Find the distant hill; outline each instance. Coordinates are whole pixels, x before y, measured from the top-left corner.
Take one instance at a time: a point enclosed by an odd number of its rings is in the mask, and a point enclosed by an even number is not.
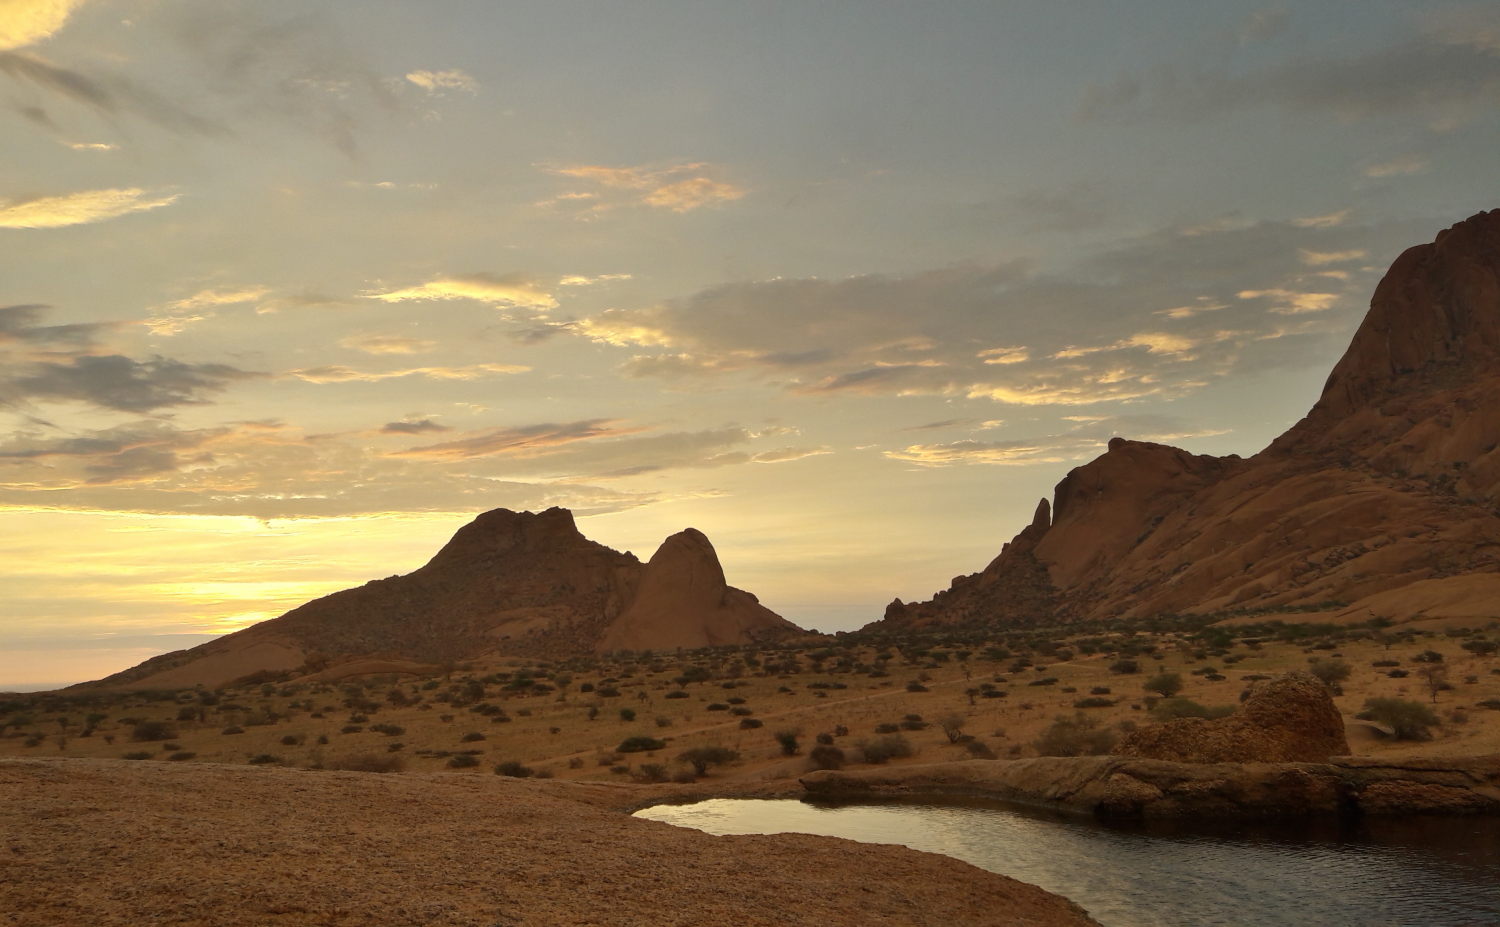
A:
[[[978,624],[1023,625],[1065,617],[1098,619],[1231,610],[1323,607],[1332,620],[1500,617],[1500,305],[1500,210],[1477,214],[1400,255],[1376,288],[1370,310],[1309,414],[1260,453],[1248,459],[1193,455],[1174,447],[1114,438],[1104,455],[1068,473],[1035,517],[981,572],[961,577],[927,603],[893,602],[871,630]]]
[[[667,539],[648,564],[583,537],[567,509],[552,508],[540,513],[492,510],[463,527],[423,568],[316,599],[275,618],[188,650],[166,654],[86,686],[144,688],[221,685],[259,671],[311,670],[359,657],[394,666],[404,661],[432,666],[494,654],[556,660],[615,649],[654,650],[751,643],[803,632],[759,603],[753,594],[728,586],[714,548],[703,534],[691,528]]]

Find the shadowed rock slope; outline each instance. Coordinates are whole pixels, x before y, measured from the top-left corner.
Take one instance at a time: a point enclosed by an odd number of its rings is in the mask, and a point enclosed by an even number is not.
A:
[[[1331,606],[1347,619],[1500,616],[1500,365],[1500,209],[1473,216],[1398,257],[1374,293],[1370,310],[1310,413],[1266,449],[1252,458],[1199,456],[1168,446],[1114,438],[1103,456],[1069,473],[1034,519],[982,572],[963,577],[926,603],[893,602],[875,629],[995,623],[1022,625],[1065,617],[1090,619],[1257,608]]]
[[[157,657],[96,684],[137,688],[219,685],[261,670],[282,671],[348,658],[375,656],[435,665],[492,654],[557,659],[614,649],[658,649],[749,643],[800,632],[799,628],[762,606],[752,594],[728,586],[714,549],[705,536],[692,528],[668,539],[648,564],[585,538],[567,509],[553,508],[540,513],[490,510],[459,530],[427,565],[409,574],[374,581],[311,601],[276,618],[194,648]]]

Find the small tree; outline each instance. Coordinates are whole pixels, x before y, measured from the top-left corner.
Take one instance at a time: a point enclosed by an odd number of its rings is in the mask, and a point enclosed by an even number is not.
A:
[[[737,752],[721,746],[713,745],[692,748],[681,753],[677,757],[678,761],[690,764],[693,768],[696,775],[701,776],[706,775],[709,766],[720,766],[737,760],[740,756]]]
[[[774,737],[781,749],[782,755],[790,757],[798,755],[800,751],[799,732],[795,730],[782,730],[775,733]]]
[[[1162,673],[1152,677],[1144,683],[1143,687],[1146,691],[1158,694],[1164,698],[1171,698],[1183,690],[1183,681],[1181,675],[1176,673]]]
[[[1337,658],[1324,660],[1320,659],[1313,661],[1310,665],[1310,672],[1331,689],[1337,689],[1339,685],[1350,677],[1353,668],[1346,662]]]
[[[1079,712],[1072,716],[1057,716],[1051,725],[1033,745],[1041,756],[1075,756],[1107,754],[1114,744],[1115,738],[1113,733],[1106,729],[1101,729],[1094,718]]]
[[[950,744],[958,743],[963,736],[962,728],[966,720],[962,715],[952,714],[940,719],[938,723]]]
[[[1422,679],[1424,687],[1429,691],[1432,702],[1436,704],[1438,692],[1450,688],[1447,679],[1447,668],[1443,664],[1434,663],[1425,665],[1417,671],[1418,677]]]

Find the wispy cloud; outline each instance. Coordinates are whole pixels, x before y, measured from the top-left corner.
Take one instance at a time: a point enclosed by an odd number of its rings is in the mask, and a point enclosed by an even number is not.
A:
[[[1366,166],[1362,172],[1365,177],[1376,179],[1399,176],[1405,176],[1423,173],[1428,169],[1430,161],[1427,156],[1419,154],[1409,154]]]
[[[572,443],[639,433],[644,428],[622,425],[614,419],[592,419],[565,423],[545,423],[520,427],[494,429],[452,441],[398,451],[392,456],[456,459],[496,456],[530,456]]]
[[[0,202],[0,228],[25,229],[59,228],[100,222],[137,212],[149,211],[170,205],[180,198],[180,194],[153,194],[139,188],[124,188],[87,191],[15,201]]]
[[[886,458],[928,467],[943,467],[961,465],[1018,466],[1036,464],[1055,464],[1092,457],[1101,451],[1112,437],[1120,436],[1142,441],[1173,442],[1196,437],[1205,437],[1226,434],[1225,430],[1194,426],[1171,417],[1150,415],[1129,416],[1068,416],[1064,420],[1078,423],[1063,432],[1042,437],[1002,441],[963,440],[954,442],[912,445],[882,452]]]
[[[455,367],[435,366],[407,368],[389,371],[366,371],[340,365],[320,366],[289,371],[286,376],[317,384],[355,382],[375,382],[414,376],[438,380],[472,380],[501,375],[522,373],[531,370],[528,366],[489,363]]]
[[[745,196],[747,191],[741,187],[713,178],[711,167],[704,163],[689,163],[663,167],[640,166],[632,167],[611,167],[599,165],[580,165],[545,168],[549,173],[594,184],[594,191],[567,191],[542,205],[552,206],[575,204],[587,214],[595,214],[626,205],[648,206],[683,213],[709,206],[735,201]]]
[[[418,285],[390,290],[365,292],[362,296],[386,302],[425,301],[467,299],[488,303],[495,306],[544,311],[557,307],[558,301],[542,283],[527,275],[517,273],[502,275],[476,273],[472,274],[438,277]]]
[[[400,354],[406,355],[429,352],[437,346],[437,341],[400,336],[367,334],[349,336],[338,341],[341,346],[371,354],[381,355]]]
[[[144,323],[153,334],[164,336],[175,335],[194,323],[207,320],[218,307],[253,302],[262,298],[270,292],[268,287],[261,286],[243,287],[201,290],[187,297],[170,302],[154,308],[151,315]]]
[[[386,423],[380,430],[380,434],[395,435],[412,435],[449,432],[452,428],[433,421],[429,419],[420,419]]]
[[[28,400],[75,401],[124,412],[143,413],[176,406],[205,404],[209,396],[225,389],[233,382],[256,378],[263,375],[220,364],[195,364],[162,357],[140,361],[120,355],[89,355],[58,361],[35,362],[23,373],[0,385],[16,395]]]
[[[441,71],[417,70],[405,74],[405,80],[432,95],[440,95],[446,91],[459,91],[472,94],[477,93],[480,85],[474,77],[459,69],[450,69]]]

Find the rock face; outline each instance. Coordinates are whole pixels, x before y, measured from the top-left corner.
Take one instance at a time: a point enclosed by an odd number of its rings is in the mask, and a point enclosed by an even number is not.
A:
[[[1195,764],[1244,763],[1327,762],[1332,756],[1344,756],[1350,752],[1340,714],[1326,686],[1307,672],[1295,672],[1257,684],[1237,711],[1228,717],[1210,720],[1187,718],[1141,728],[1124,738],[1115,750],[1117,755]]]
[[[1500,210],[1476,215],[1399,256],[1377,288],[1368,314],[1309,414],[1253,458],[1196,456],[1172,447],[1115,438],[1104,455],[1072,471],[1056,488],[1048,520],[1034,520],[982,572],[959,578],[927,603],[892,603],[878,629],[994,623],[1020,625],[1062,617],[1094,619],[1279,607],[1336,609],[1352,620],[1488,615],[1500,589]]]
[[[713,548],[705,536],[691,529],[669,538],[649,564],[589,540],[579,532],[569,510],[554,508],[539,513],[490,510],[464,526],[423,568],[316,599],[278,617],[192,649],[158,657],[99,683],[137,688],[220,685],[258,671],[294,670],[308,662],[370,655],[437,665],[493,653],[553,659],[619,648],[652,649],[748,643],[800,631],[793,625],[759,604],[753,595],[728,586]]]
[[[1042,804],[1089,813],[1103,819],[1242,820],[1360,815],[1467,814],[1500,815],[1500,756],[1386,762],[1375,758],[1341,757],[1329,763],[1236,763],[1200,764],[1115,756],[1043,757],[1008,761],[973,760],[938,764],[808,773],[800,781],[806,792],[823,797],[854,800],[878,797],[963,795]]]

